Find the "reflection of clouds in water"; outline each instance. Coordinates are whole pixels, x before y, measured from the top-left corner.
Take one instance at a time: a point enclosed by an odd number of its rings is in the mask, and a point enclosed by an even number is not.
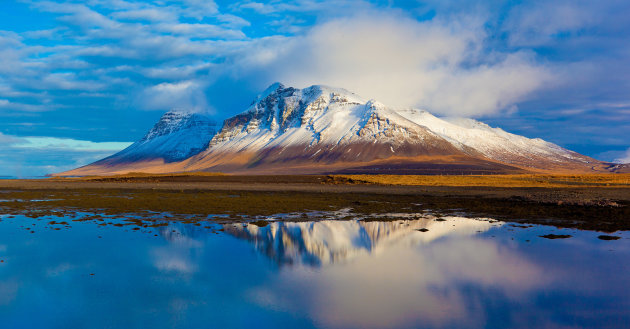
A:
[[[395,246],[379,255],[359,258],[350,263],[329,267],[319,272],[303,267],[282,271],[278,280],[257,289],[252,293],[256,300],[263,303],[278,302],[278,307],[296,310],[305,309],[325,326],[338,327],[370,327],[374,328],[400,326],[422,323],[433,325],[446,325],[450,323],[484,323],[482,304],[471,303],[461,287],[470,284],[486,289],[500,290],[505,295],[514,297],[540,285],[545,281],[541,269],[511,252],[503,251],[492,241],[459,238],[448,241],[442,241],[412,249],[404,246]],[[300,296],[311,296],[306,299]]]
[[[46,271],[46,275],[49,277],[55,277],[63,275],[70,271],[71,271],[77,268],[78,266],[68,263],[62,263],[53,267],[47,268]]]
[[[573,232],[574,238],[562,240],[532,239],[542,234],[564,232],[551,227],[535,227],[519,230],[506,227],[478,234],[500,224],[459,218],[440,223],[428,218],[415,221],[374,222],[334,221],[292,223],[272,223],[262,228],[242,224],[225,234],[213,234],[214,230],[180,222],[158,228],[161,237],[109,227],[104,231],[87,222],[77,222],[73,229],[33,236],[26,234],[16,235],[12,229],[0,230],[0,239],[10,253],[0,253],[5,262],[0,267],[0,310],[3,328],[61,326],[142,328],[217,327],[332,327],[499,327],[526,328],[574,326],[589,327],[621,327],[628,322],[628,256],[629,240],[599,241],[597,232]],[[292,266],[274,266],[272,261],[254,252],[253,244],[263,253],[270,247],[272,259],[292,262]],[[302,260],[301,251],[316,261],[316,267]],[[234,233],[242,234],[243,239],[233,238]],[[415,231],[427,227],[429,232]],[[103,240],[94,238],[103,233]]]
[[[543,277],[541,269],[510,248],[500,245],[496,241],[473,238],[476,234],[502,224],[447,216],[446,221],[437,221],[432,217],[414,220],[401,220],[385,222],[367,221],[274,222],[262,228],[251,224],[224,225],[226,233],[252,243],[257,250],[279,264],[294,266],[281,268],[277,274],[268,278],[265,283],[245,288],[244,294],[248,300],[269,309],[298,314],[306,313],[320,325],[328,327],[355,327],[378,328],[414,326],[446,326],[466,323],[482,327],[487,321],[483,304],[488,294],[501,294],[500,300],[518,300],[533,289],[547,284],[549,278]],[[208,232],[190,225],[172,224],[159,230],[169,244],[151,248],[152,265],[161,271],[189,276],[205,269],[201,262]],[[183,312],[190,301],[172,299],[169,307]],[[428,232],[418,232],[422,228],[427,228]]]
[[[160,228],[160,233],[169,243],[164,246],[154,247],[150,252],[153,261],[153,265],[159,270],[164,271],[172,271],[184,274],[191,274],[197,272],[199,268],[197,261],[204,248],[204,242],[194,238],[197,234],[192,225],[182,226],[184,225],[171,225]]]
[[[352,261],[315,270],[307,266],[298,266],[280,271],[279,278],[266,285],[251,290],[248,295],[256,302],[266,307],[297,312],[304,309],[323,325],[333,327],[387,327],[423,324],[437,326],[459,323],[485,323],[482,303],[475,302],[461,288],[467,285],[498,291],[508,297],[516,297],[546,282],[542,270],[509,249],[501,248],[493,241],[476,239],[469,237],[479,231],[487,230],[492,224],[482,221],[452,219],[447,222],[423,221],[390,222],[353,222],[275,223],[276,227],[252,228],[250,237],[255,236],[254,242],[260,250],[260,231],[266,231],[272,245],[301,246],[300,251],[313,255],[322,255],[322,264],[336,260],[333,255],[352,256]],[[277,258],[294,257],[294,249]],[[416,227],[428,227],[429,231],[423,233],[416,231]],[[336,233],[333,235],[321,234],[322,230]],[[265,243],[263,250],[269,250]]]
[[[14,279],[10,279],[12,280],[0,281],[0,305],[4,306],[8,305],[13,302],[16,297],[19,288],[19,284]]]
[[[193,273],[198,269],[197,265],[189,259],[187,250],[169,248],[157,248],[153,250],[152,255],[154,258],[154,266],[161,271],[174,271],[184,273]]]

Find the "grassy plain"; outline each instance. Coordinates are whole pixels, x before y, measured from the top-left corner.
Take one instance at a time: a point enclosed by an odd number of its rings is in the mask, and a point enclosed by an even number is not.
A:
[[[390,185],[425,186],[462,186],[470,187],[474,186],[493,187],[521,187],[559,188],[582,187],[598,188],[615,187],[626,187],[630,188],[630,174],[578,175],[558,175],[536,174],[521,174],[517,175],[447,175],[443,176],[439,175],[338,175],[332,176],[333,181],[341,183],[356,183]]]
[[[431,212],[441,214],[458,214],[463,212],[475,216],[485,216],[510,221],[552,224],[558,226],[608,231],[630,230],[630,175],[513,175],[491,176],[404,176],[388,175],[272,176],[243,176],[201,173],[156,175],[134,174],[113,176],[36,180],[0,180],[0,214],[11,215],[19,214],[40,218],[55,216],[73,217],[81,211],[121,217],[136,215],[152,220],[156,213],[166,213],[189,220],[241,221],[281,213],[308,213],[314,211],[335,211],[351,208],[353,213],[367,215],[397,212],[408,213]]]

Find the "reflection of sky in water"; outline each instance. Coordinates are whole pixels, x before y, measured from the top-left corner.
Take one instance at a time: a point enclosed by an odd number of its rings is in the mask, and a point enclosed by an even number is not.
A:
[[[331,221],[290,223],[272,223],[264,227],[239,224],[225,226],[225,232],[218,234],[202,227],[179,223],[141,233],[118,227],[72,222],[72,228],[56,231],[44,228],[46,222],[18,217],[0,221],[0,313],[1,328],[98,328],[113,327],[136,328],[265,327],[402,328],[463,327],[623,327],[630,322],[630,280],[628,275],[630,250],[628,235],[618,241],[601,241],[596,238],[600,233],[542,227],[518,228],[505,224],[455,218],[442,222],[426,219],[385,222]],[[571,239],[547,240],[537,236],[560,231],[575,235]],[[36,233],[28,233],[26,226],[33,227]]]

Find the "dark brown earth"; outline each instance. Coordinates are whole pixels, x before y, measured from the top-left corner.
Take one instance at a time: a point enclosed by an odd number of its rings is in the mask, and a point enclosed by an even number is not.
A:
[[[354,213],[367,214],[401,212],[413,213],[430,211],[437,215],[458,214],[464,213],[475,216],[485,216],[507,221],[542,224],[610,232],[630,229],[630,188],[612,188],[469,187],[447,186],[401,186],[358,184],[348,180],[343,185],[327,176],[150,176],[146,177],[107,177],[77,180],[60,179],[40,180],[0,180],[0,199],[10,201],[0,202],[0,214],[24,214],[32,217],[81,211],[87,211],[118,215],[145,213],[149,211],[201,217],[216,214],[229,214],[228,220],[242,220],[242,216],[262,215],[319,210],[324,211],[352,208]]]

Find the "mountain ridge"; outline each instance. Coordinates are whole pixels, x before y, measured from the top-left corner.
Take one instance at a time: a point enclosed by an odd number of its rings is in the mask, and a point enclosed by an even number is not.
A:
[[[211,138],[216,132],[216,123],[203,115],[191,112],[171,110],[162,115],[158,122],[139,140],[123,150],[87,166],[82,167],[74,170],[84,170],[90,167],[105,167],[127,165],[131,168],[138,168],[137,164],[172,163],[184,160],[200,152],[208,146]]]
[[[540,139],[532,139],[509,133],[472,119],[456,118],[439,118],[424,110],[391,108],[374,100],[367,100],[344,89],[317,85],[302,89],[288,87],[276,82],[258,96],[246,110],[225,120],[220,130],[212,130],[208,120],[192,114],[185,116],[173,111],[166,113],[143,139],[113,156],[90,165],[67,172],[61,175],[109,174],[133,171],[161,172],[216,171],[243,173],[328,173],[362,169],[371,173],[393,173],[397,171],[408,173],[450,173],[454,163],[460,173],[509,173],[546,171],[605,172],[605,163],[563,148]],[[170,129],[175,121],[176,129]],[[153,139],[161,142],[152,144]],[[150,151],[153,146],[158,152]]]

